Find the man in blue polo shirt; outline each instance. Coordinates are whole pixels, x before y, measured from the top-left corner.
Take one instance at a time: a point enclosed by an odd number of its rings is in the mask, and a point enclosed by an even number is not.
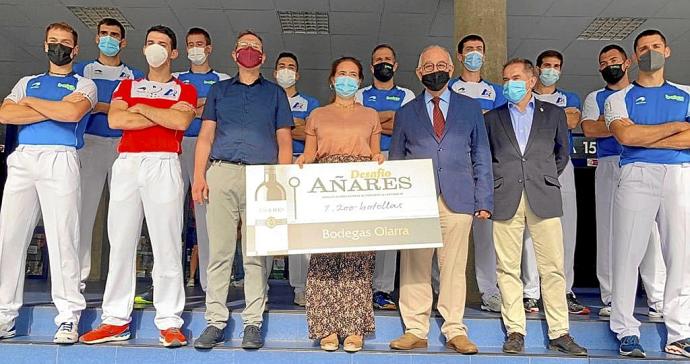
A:
[[[72,63],[78,52],[76,31],[67,23],[53,23],[46,28],[44,48],[50,62],[49,71],[39,75],[23,77],[15,86],[0,107],[0,123],[19,126],[18,146],[7,160],[8,171],[0,214],[0,339],[16,336],[15,322],[23,302],[23,293],[26,253],[40,213],[42,214],[50,261],[51,294],[58,313],[54,321],[58,328],[53,340],[57,344],[74,344],[78,338],[77,329],[81,311],[85,308],[85,300],[80,292],[79,257],[79,235],[80,175],[79,158],[76,151],[84,145],[83,135],[88,119],[88,114],[97,102],[95,82],[73,73]]]
[[[182,142],[182,148],[181,163],[185,194],[189,188],[193,178],[194,168],[194,153],[197,139],[201,126],[201,117],[206,101],[206,97],[212,85],[220,81],[231,78],[226,74],[221,73],[212,69],[209,63],[209,57],[212,51],[211,39],[209,33],[201,28],[196,27],[189,29],[186,38],[187,57],[190,61],[190,70],[183,72],[173,73],[174,76],[184,83],[193,85],[197,92],[198,99],[197,104],[196,117],[185,132]],[[207,281],[208,253],[208,237],[206,225],[206,210],[204,205],[196,204],[194,208],[198,255],[199,279],[202,289],[206,291]],[[193,283],[193,275],[189,278]]]
[[[597,138],[597,157],[598,161],[595,173],[595,194],[597,245],[596,271],[600,286],[600,293],[604,307],[600,309],[599,316],[611,316],[612,254],[620,253],[612,251],[612,225],[613,203],[620,176],[620,155],[622,148],[607,128],[604,119],[604,102],[611,95],[631,84],[627,73],[632,63],[621,46],[611,44],[604,47],[599,54],[599,70],[604,79],[606,86],[590,93],[586,98],[583,109],[581,126],[586,136]],[[662,257],[658,229],[655,225],[650,236],[650,241],[645,256],[640,265],[640,274],[645,288],[650,317],[661,318],[662,314],[665,277],[665,268]]]
[[[274,76],[277,82],[285,91],[289,99],[289,102],[295,126],[292,130],[293,145],[293,155],[296,157],[304,152],[305,138],[305,134],[304,130],[306,123],[306,119],[315,108],[319,107],[319,101],[315,98],[297,91],[296,82],[300,79],[298,59],[295,54],[288,52],[284,52],[279,54],[275,65]],[[289,281],[294,290],[294,303],[300,306],[305,306],[305,288],[309,259],[309,255],[293,255],[288,256],[289,264]],[[267,274],[270,274],[270,265],[267,261]],[[267,257],[272,263],[273,257]]]
[[[281,87],[263,78],[259,72],[266,59],[261,38],[251,31],[244,31],[238,36],[232,56],[238,65],[239,72],[235,77],[214,84],[209,91],[202,117],[203,122],[197,141],[192,193],[195,203],[208,203],[207,214],[209,245],[208,285],[206,292],[206,318],[208,326],[194,344],[196,348],[209,349],[224,341],[224,331],[230,313],[226,304],[236,244],[237,228],[240,221],[246,221],[245,204],[245,166],[257,164],[292,164],[292,146],[291,129],[294,125],[287,96]],[[246,349],[258,349],[264,345],[261,330],[265,305],[267,300],[264,257],[246,256],[246,224],[242,223],[241,230],[243,252],[245,307],[242,316],[244,323],[242,347]],[[207,168],[209,157],[212,164]]]
[[[566,279],[566,294],[568,309],[571,314],[586,315],[591,311],[579,302],[572,290],[574,279],[574,263],[577,227],[577,205],[573,161],[569,161],[567,166],[559,178],[563,208],[562,224],[564,248],[564,264]],[[580,121],[581,113],[581,102],[579,97],[574,93],[557,88],[557,84],[560,78],[563,61],[563,57],[561,53],[555,50],[548,50],[543,52],[537,57],[536,64],[539,75],[534,92],[536,98],[563,108],[566,114],[569,130],[576,128]],[[532,244],[524,244],[523,277],[525,285],[525,298],[539,298],[539,277],[536,267],[536,258]],[[572,133],[568,135],[571,153],[573,149]]]
[[[373,84],[358,90],[355,96],[356,101],[367,107],[373,108],[378,112],[382,128],[380,144],[382,154],[387,157],[390,146],[394,124],[395,112],[402,106],[415,98],[414,93],[408,89],[397,86],[394,81],[394,74],[398,67],[395,50],[389,44],[379,44],[372,52],[371,65],[370,69],[373,75]],[[375,309],[396,310],[397,306],[390,295],[394,289],[395,278],[397,265],[397,251],[379,251],[376,255],[375,271],[373,283],[373,302]]]
[[[664,295],[663,313],[667,334],[665,349],[667,353],[690,357],[690,255],[688,230],[690,226],[690,122],[690,86],[673,84],[664,79],[665,61],[671,54],[665,37],[657,30],[645,30],[635,38],[633,47],[639,70],[636,82],[610,96],[605,103],[605,121],[610,131],[623,146],[620,159],[621,175],[614,202],[613,225],[613,294],[610,326],[620,341],[619,353],[625,356],[644,357],[645,353],[640,343],[640,322],[633,316],[637,286],[637,272],[649,244],[649,236],[656,221],[661,237],[661,247],[667,274]]]
[[[117,157],[117,146],[123,131],[111,129],[108,125],[107,118],[112,94],[121,79],[138,79],[144,76],[142,72],[123,63],[121,59],[121,50],[126,47],[125,28],[118,20],[110,18],[104,18],[98,23],[95,41],[99,49],[99,55],[96,60],[75,64],[73,71],[79,75],[93,80],[98,90],[98,103],[91,113],[84,137],[86,146],[79,150],[81,166],[81,209],[80,240],[81,290],[85,290],[85,283],[89,276],[91,265],[91,248],[93,228],[105,181],[109,182],[111,167]]]
[[[471,33],[460,40],[457,47],[457,58],[462,66],[461,75],[450,81],[449,86],[453,91],[472,98],[478,101],[484,113],[504,105],[507,101],[503,95],[503,87],[485,80],[481,79],[481,69],[484,61],[486,46],[482,37]],[[473,235],[476,278],[482,301],[480,308],[485,311],[496,312],[501,312],[501,296],[497,285],[496,256],[492,230],[492,220],[474,218],[473,223]],[[532,239],[527,231],[524,235],[526,240]]]

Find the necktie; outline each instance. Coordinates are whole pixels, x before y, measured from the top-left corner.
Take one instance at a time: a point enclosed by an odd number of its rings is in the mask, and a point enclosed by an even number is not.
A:
[[[434,105],[433,112],[433,128],[436,135],[440,139],[443,134],[445,126],[445,119],[442,112],[439,104],[441,100],[439,97],[433,97],[432,101]]]

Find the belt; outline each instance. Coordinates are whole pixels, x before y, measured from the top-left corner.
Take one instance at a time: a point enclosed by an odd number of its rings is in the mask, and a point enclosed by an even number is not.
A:
[[[210,159],[211,163],[230,164],[243,166],[244,165],[248,165],[248,163],[241,161],[231,161],[219,159]]]

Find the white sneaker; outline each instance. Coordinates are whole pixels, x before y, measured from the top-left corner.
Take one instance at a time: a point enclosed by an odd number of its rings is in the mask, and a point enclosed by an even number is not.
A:
[[[500,293],[489,295],[483,295],[482,298],[481,310],[492,312],[501,313],[501,308],[502,302]]]
[[[57,332],[54,337],[53,342],[57,344],[75,344],[78,340],[78,331],[77,324],[72,322],[64,322],[59,325]]]
[[[11,338],[16,336],[15,321],[16,320],[13,320],[5,324],[0,324],[0,339],[6,339]]]
[[[295,291],[294,296],[294,301],[293,299],[294,304],[298,306],[303,307],[306,305],[306,301],[305,294],[303,291],[299,292]]]
[[[611,306],[610,304],[601,308],[598,315],[602,317],[610,317],[611,315]]]

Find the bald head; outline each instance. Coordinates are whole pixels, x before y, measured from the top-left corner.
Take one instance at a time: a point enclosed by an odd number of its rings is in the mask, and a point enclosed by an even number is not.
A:
[[[437,45],[430,45],[423,49],[420,55],[418,63],[418,68],[427,63],[432,63],[436,64],[440,61],[443,61],[452,64],[452,58],[449,51],[444,47]]]

